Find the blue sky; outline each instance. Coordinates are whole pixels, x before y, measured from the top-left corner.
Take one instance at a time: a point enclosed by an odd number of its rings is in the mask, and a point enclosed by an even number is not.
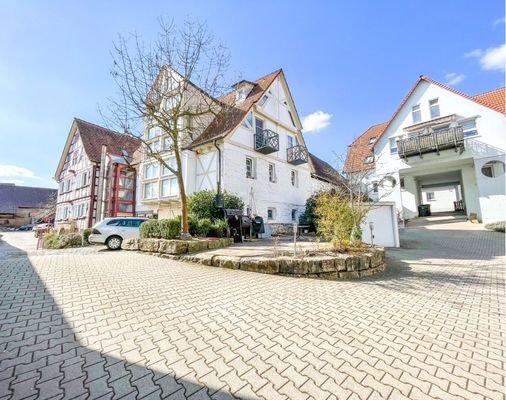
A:
[[[119,33],[138,32],[147,42],[156,36],[158,17],[173,18],[178,24],[188,17],[204,21],[220,42],[229,48],[232,56],[229,74],[252,80],[281,67],[285,72],[301,118],[308,116],[305,135],[309,150],[332,164],[336,154],[344,154],[349,143],[371,125],[387,120],[419,75],[423,74],[471,95],[504,85],[504,4],[502,0],[480,1],[432,0],[350,1],[158,1],[129,2],[119,1],[16,1],[0,0],[0,182],[10,181],[25,185],[56,187],[52,178],[74,115],[99,124],[103,122],[98,111],[114,93],[114,85],[110,75],[112,42]]]

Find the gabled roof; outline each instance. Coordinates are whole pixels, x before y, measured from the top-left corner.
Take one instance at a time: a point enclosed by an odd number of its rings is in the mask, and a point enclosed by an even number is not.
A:
[[[330,164],[322,160],[313,154],[309,152],[309,160],[313,167],[312,177],[319,179],[335,185],[339,185],[343,183],[344,179],[337,170],[333,168]]]
[[[55,174],[54,179],[58,179],[73,138],[78,131],[85,151],[88,158],[91,162],[99,163],[101,159],[101,153],[102,145],[107,146],[108,154],[115,156],[123,156],[123,150],[126,150],[130,156],[134,155],[135,151],[139,148],[141,144],[140,140],[128,135],[119,133],[92,123],[74,117],[74,119],[70,130]]]
[[[53,189],[36,187],[19,186],[11,184],[0,183],[0,213],[9,214],[16,214],[19,208],[40,208],[47,207],[48,202],[56,195],[57,190]]]
[[[100,162],[102,145],[106,145],[108,154],[116,156],[123,156],[123,150],[128,151],[128,155],[132,155],[138,149],[141,143],[140,140],[128,135],[119,133],[92,123],[76,118],[75,119],[80,136],[80,137],[88,157],[92,162]]]
[[[505,89],[504,87],[488,91],[478,95],[470,96],[423,75],[421,75],[399,105],[389,120],[384,123],[372,126],[360,136],[349,146],[344,171],[347,172],[355,172],[374,168],[376,164],[364,164],[363,161],[368,154],[373,154],[373,147],[374,143],[369,144],[369,139],[374,136],[376,137],[375,143],[387,129],[415,90],[422,81],[436,85],[446,90],[491,109],[504,114],[505,112]]]
[[[349,145],[344,167],[344,172],[349,173],[372,169],[375,167],[375,163],[365,163],[365,158],[369,155],[373,155],[373,150],[374,144],[383,133],[388,125],[388,122],[384,122],[370,127],[361,135],[357,138]]]
[[[505,91],[505,87],[502,87],[488,91],[478,95],[472,96],[472,99],[487,107],[491,108],[499,112],[504,113],[506,112],[505,101],[506,95]]]
[[[191,147],[208,142],[214,139],[222,138],[232,131],[243,119],[257,101],[259,101],[270,86],[283,70],[279,69],[251,83],[255,85],[244,101],[237,103],[234,89],[217,99],[230,108],[222,115],[217,116],[198,138],[193,141],[190,145]]]

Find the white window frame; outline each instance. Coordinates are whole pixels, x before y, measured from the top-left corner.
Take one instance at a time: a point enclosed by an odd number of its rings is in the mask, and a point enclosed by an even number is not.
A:
[[[245,117],[241,123],[242,126],[250,130],[253,128],[253,114],[251,111],[247,113]]]
[[[435,192],[433,191],[429,191],[431,192],[426,192],[426,197],[427,201],[436,201],[435,194]]]
[[[159,163],[155,162],[149,162],[151,163],[146,163],[144,166],[144,170],[143,177],[145,180],[154,179],[158,178],[160,173]],[[148,170],[151,168],[153,168],[154,173],[152,176],[148,176]]]
[[[161,198],[170,197],[174,197],[178,195],[179,191],[177,179],[176,177],[171,177],[169,178],[161,179],[160,182],[160,186],[159,190],[160,196]],[[169,182],[168,185],[169,193],[164,193],[163,186],[164,182]]]
[[[297,221],[297,209],[292,209],[291,211],[291,215],[292,221]]]
[[[174,175],[165,165],[161,164],[160,175],[162,177],[171,176],[169,175]],[[171,157],[166,160],[165,161],[175,170],[177,170],[177,162],[175,157]]]
[[[290,148],[296,146],[296,139],[295,137],[291,135],[287,135],[287,148]]]
[[[441,116],[440,106],[439,105],[438,98],[434,98],[429,100],[429,105],[430,115],[431,119],[437,118]],[[434,115],[433,110],[434,110],[437,109],[437,115]]]
[[[413,123],[414,124],[421,122],[422,119],[421,110],[420,104],[417,104],[413,106],[412,107],[411,111]],[[419,117],[418,121],[416,118],[415,118],[415,115],[416,113]]]
[[[258,106],[261,108],[263,108],[263,107],[267,102],[269,100],[269,96],[266,94],[264,94],[258,102]]]
[[[476,120],[475,118],[469,118],[471,119],[467,119],[459,121],[459,122],[463,129],[463,132],[464,138],[469,138],[474,137],[479,135],[477,127]],[[474,128],[466,128],[464,125],[467,123],[473,123],[474,121]],[[471,134],[466,134],[466,132],[475,132]]]
[[[255,116],[255,121],[254,132],[257,134],[262,134],[265,129],[265,120],[261,118]],[[260,131],[259,132],[257,122],[260,122],[261,120],[261,127],[262,127]]]
[[[291,171],[290,169],[290,182],[293,187],[298,187],[298,171],[292,169]]]
[[[157,183],[156,181],[154,182],[148,182],[143,184],[142,191],[142,195],[143,199],[148,200],[152,199],[156,199],[158,194],[157,193]],[[151,187],[153,187],[153,189],[150,196],[146,196],[146,189],[148,186]]]
[[[276,219],[276,208],[272,207],[269,207],[267,210],[267,219],[268,221],[272,221]],[[271,217],[269,217],[269,212],[271,213]]]
[[[276,183],[276,165],[273,163],[269,163],[268,166],[268,168],[269,182],[274,183]]]
[[[245,161],[246,173],[245,175],[247,179],[255,179],[256,177],[255,164],[255,160],[253,157],[247,156],[246,155]],[[248,171],[248,161],[250,161],[251,165],[250,167],[250,171]]]
[[[395,138],[390,138],[389,140],[390,154],[398,154],[398,148],[397,137],[393,137]]]

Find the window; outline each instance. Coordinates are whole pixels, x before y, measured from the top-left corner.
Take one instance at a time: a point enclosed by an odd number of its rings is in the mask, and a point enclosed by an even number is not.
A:
[[[63,181],[61,182],[60,182],[59,186],[59,190],[60,194],[64,192],[64,188],[65,182]]]
[[[143,191],[143,198],[146,199],[151,199],[156,198],[157,194],[157,183],[155,182],[150,182],[152,183],[148,183],[144,184]]]
[[[172,178],[168,179],[165,179],[161,181],[160,197],[177,196],[178,194],[178,187],[177,178]]]
[[[426,192],[426,195],[427,201],[435,201],[435,192]]]
[[[290,180],[292,186],[296,187],[298,183],[297,180],[297,171],[291,169]]]
[[[433,99],[429,101],[429,102],[430,113],[431,119],[436,118],[440,116],[440,110],[438,102],[438,99]]]
[[[484,176],[492,178],[493,176],[494,178],[493,167],[491,166],[485,166],[483,167],[482,167],[481,171]]]
[[[276,212],[275,208],[268,208],[267,213],[267,218],[268,220],[272,220],[276,218],[275,217]]]
[[[253,116],[252,112],[249,112],[244,119],[241,124],[244,127],[248,129],[251,129],[253,125]]]
[[[390,153],[393,154],[397,154],[398,152],[397,142],[397,138],[391,138],[389,139],[390,149]]]
[[[154,163],[150,164],[146,164],[144,167],[144,177],[145,179],[149,179],[158,177],[159,171],[159,164],[157,163]]]
[[[295,121],[292,114],[290,110],[288,110],[288,112],[291,122],[294,127],[296,127]]]
[[[118,219],[114,219],[110,221],[107,224],[107,226],[120,226],[122,222],[122,220]]]
[[[463,121],[461,125],[462,125],[463,129],[464,137],[469,137],[474,136],[478,134],[476,124],[476,120],[472,119],[472,120]]]
[[[292,209],[291,212],[291,217],[292,221],[296,221],[297,219],[297,211],[296,209]]]
[[[264,120],[263,120],[259,118],[255,118],[255,130],[256,134],[262,134],[262,133],[264,129]]]
[[[421,113],[420,106],[419,104],[412,107],[412,115],[413,123],[416,123],[421,121]]]
[[[172,157],[165,161],[167,162],[167,163],[172,169],[177,171],[177,165],[176,158],[174,157]],[[173,175],[173,171],[172,173],[166,166],[162,164],[162,168],[161,173],[162,176]]]
[[[376,137],[371,137],[368,142],[369,145],[375,143],[376,139]]]
[[[254,165],[254,161],[253,158],[247,157],[246,158],[246,176],[247,178],[254,179],[255,177]]]
[[[296,142],[293,136],[288,135],[287,138],[287,148],[288,148],[295,147],[293,146],[297,143]]]
[[[156,126],[151,126],[153,127],[149,127],[147,131],[146,136],[147,139],[151,139],[156,137],[160,135],[161,133],[160,127]]]
[[[275,164],[271,163],[270,162],[268,168],[270,169],[268,170],[269,174],[269,182],[276,182],[276,175]]]
[[[269,98],[267,95],[263,95],[258,104],[261,107],[263,107]]]
[[[374,193],[378,193],[378,188],[379,186],[377,182],[374,182],[373,185],[373,191]]]
[[[366,164],[370,164],[374,162],[374,155],[369,155],[365,157],[364,162]]]
[[[405,181],[404,177],[400,177],[400,186],[401,190],[405,190]]]
[[[166,151],[172,149],[172,145],[173,141],[171,137],[167,137],[167,136],[163,138],[162,143],[162,150]]]
[[[486,163],[485,163],[481,169],[482,174],[487,177],[491,178],[500,177],[504,175],[505,171],[505,164],[501,161],[497,160],[493,160]]]

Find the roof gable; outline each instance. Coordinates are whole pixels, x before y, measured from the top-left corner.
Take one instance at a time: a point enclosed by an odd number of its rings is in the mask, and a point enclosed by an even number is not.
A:
[[[4,184],[0,183],[0,213],[4,213],[15,214],[18,210],[18,208],[42,208],[46,206],[56,194],[57,190],[53,189],[36,187],[19,186],[12,184]]]
[[[309,160],[312,166],[312,176],[314,177],[335,185],[340,185],[344,183],[344,178],[340,175],[338,171],[329,164],[311,153],[309,153]]]

